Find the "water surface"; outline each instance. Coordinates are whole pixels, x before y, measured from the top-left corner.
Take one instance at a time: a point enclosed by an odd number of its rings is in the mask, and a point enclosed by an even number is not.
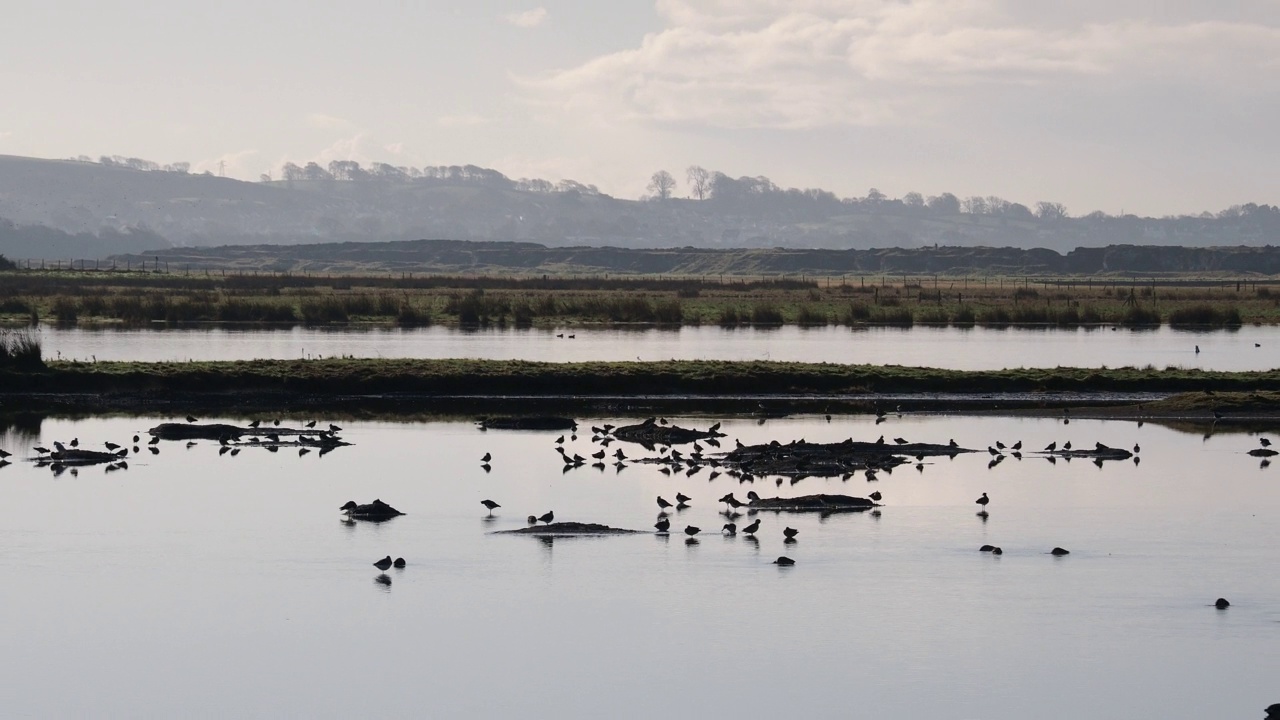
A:
[[[366,716],[641,718],[657,717],[1112,718],[1256,717],[1280,696],[1274,669],[1280,667],[1279,482],[1246,453],[1258,440],[1245,434],[1186,435],[1153,424],[907,415],[876,426],[867,418],[726,419],[726,448],[736,441],[874,439],[879,434],[984,448],[998,440],[1037,449],[1052,441],[1141,447],[1142,464],[1007,460],[989,470],[987,452],[898,469],[875,482],[807,479],[796,485],[663,475],[653,466],[562,471],[552,433],[481,431],[468,423],[341,423],[352,446],[318,457],[253,449],[219,457],[217,443],[162,443],[159,456],[142,452],[125,471],[82,470],[77,478],[20,462],[1,469],[0,619],[0,699],[8,716]],[[720,536],[719,495],[753,489],[763,494],[884,492],[883,515],[763,515],[759,542]],[[656,517],[655,497],[682,491],[695,499],[672,523],[704,528],[695,546],[681,535],[541,540],[488,534],[522,526],[530,513],[648,530]],[[0,435],[0,445],[21,457],[31,445],[78,437],[85,447],[127,438],[160,418],[33,419]],[[409,514],[381,525],[340,523],[338,505],[380,497]],[[388,554],[409,560],[384,586],[371,562]],[[569,452],[593,452],[586,425],[632,419],[589,419]],[[972,501],[984,491],[993,499],[985,523]],[[489,520],[479,502],[487,497],[504,505]],[[783,552],[798,561],[792,569],[768,564]],[[799,528],[799,543],[784,546],[781,529]],[[1003,546],[1001,558],[976,551],[984,542]],[[1225,613],[1209,607],[1221,595],[1234,603]],[[613,444],[633,456],[651,454],[634,445]],[[1044,554],[1056,545],[1073,551],[1063,559]],[[491,473],[479,466],[485,451],[493,454]],[[713,418],[675,421],[705,427]]]
[[[608,361],[692,359],[729,360],[763,360],[922,366],[964,370],[986,370],[1026,367],[1181,367],[1229,371],[1264,370],[1280,367],[1280,326],[1249,326],[1236,331],[1192,332],[1172,329],[1130,330],[1105,327],[1084,329],[897,328],[787,327],[773,329],[701,327],[662,329],[575,328],[552,330],[463,330],[441,327],[418,329],[317,329],[307,328],[232,330],[219,328],[144,330],[41,329],[46,357],[146,361],[274,359],[339,356],[401,358],[474,358],[549,361]]]

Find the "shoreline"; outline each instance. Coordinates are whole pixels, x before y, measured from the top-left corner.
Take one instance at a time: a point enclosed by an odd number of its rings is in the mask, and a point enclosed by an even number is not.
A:
[[[52,362],[37,372],[0,369],[0,412],[164,411],[168,409],[264,411],[329,410],[400,415],[447,413],[491,415],[590,412],[712,412],[763,417],[802,413],[849,415],[876,411],[993,413],[1060,415],[1069,407],[1073,417],[1142,418],[1192,421],[1237,418],[1280,418],[1280,372],[1221,372],[1173,369],[1071,368],[959,371],[915,367],[748,361],[591,362],[569,363],[472,360],[327,359],[202,362]]]

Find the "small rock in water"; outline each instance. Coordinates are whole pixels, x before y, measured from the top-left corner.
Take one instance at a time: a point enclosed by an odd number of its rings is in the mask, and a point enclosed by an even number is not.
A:
[[[796,563],[794,560],[785,556],[781,556],[772,563],[781,566],[792,566]]]
[[[1069,551],[1064,549],[1060,547],[1055,547],[1051,552],[1052,555],[1057,556],[1064,556],[1069,554]]]
[[[1002,555],[1003,553],[1002,549],[999,547],[994,547],[991,551],[993,555]]]
[[[1219,598],[1215,601],[1214,606],[1218,609],[1227,609],[1230,605],[1229,601],[1224,598]],[[1270,712],[1270,708],[1268,711]]]

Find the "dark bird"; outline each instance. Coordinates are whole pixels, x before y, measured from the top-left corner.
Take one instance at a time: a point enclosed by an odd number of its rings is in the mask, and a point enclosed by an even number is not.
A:
[[[1195,353],[1198,354],[1201,352],[1199,346],[1197,345],[1195,345]]]
[[[1215,601],[1214,606],[1218,609],[1226,609],[1230,607],[1230,604],[1228,600],[1224,598],[1219,598]],[[1270,708],[1267,709],[1270,711]],[[1280,708],[1276,709],[1280,710]]]
[[[1049,553],[1055,556],[1064,556],[1069,554],[1069,551],[1064,549],[1060,547],[1056,547]]]
[[[65,452],[66,448],[62,443],[58,441],[54,441],[54,444],[57,451],[61,452]]]
[[[949,447],[954,448],[958,447],[958,443],[953,439],[950,439],[948,445]]]
[[[79,442],[78,438],[74,438],[70,441],[69,445],[74,448],[79,446]],[[137,443],[138,439],[136,435],[133,441]]]
[[[1072,445],[1071,441],[1067,441],[1067,442],[1063,444],[1062,448],[1064,451],[1068,451],[1072,449]]]
[[[393,563],[393,559],[389,555],[384,558],[373,563],[374,566],[381,570],[385,570],[390,568]]]
[[[488,509],[490,515],[492,515],[493,510],[502,507],[497,503],[489,499],[481,500],[481,504]]]
[[[189,415],[185,418],[188,423],[193,423],[197,422],[197,418]]]
[[[333,424],[329,424],[329,431],[332,432],[339,432],[343,429],[342,428]]]
[[[1133,450],[1135,454],[1140,452],[1140,445],[1136,443],[1135,444]]]
[[[691,537],[696,535],[700,532],[700,528],[690,525],[684,529],[685,534]]]
[[[402,568],[406,567],[406,561],[402,558],[397,558],[393,563],[394,568]]]
[[[1213,411],[1213,417],[1217,420],[1222,419],[1223,415],[1217,410]]]
[[[760,527],[761,521],[757,518],[750,524],[741,529],[745,534],[752,535],[757,532]]]
[[[537,517],[533,515],[529,515],[527,518],[527,524],[531,526],[536,525],[537,521],[538,521]]]
[[[279,426],[281,422],[279,418],[277,418],[273,420],[273,425],[275,426]]]
[[[882,435],[876,440],[875,444],[879,445],[883,445],[885,441],[883,435]]]
[[[722,531],[730,535],[736,535],[737,527],[735,523],[730,522],[722,526]]]
[[[659,533],[665,533],[669,531],[670,525],[670,521],[667,517],[663,517],[656,522],[654,526]]]
[[[117,450],[120,446],[117,444],[110,442],[105,442],[104,444],[107,449],[113,451]]]
[[[154,445],[159,444],[160,440],[159,436],[154,436],[149,440],[148,444],[150,445]]]
[[[316,420],[313,420],[305,424],[305,427],[309,429],[314,428],[316,424]]]
[[[1052,452],[1056,450],[1056,441],[1051,443],[1045,447],[1044,452]]]
[[[796,563],[794,560],[788,557],[784,556],[779,556],[772,564],[783,566],[792,566]]]
[[[659,496],[657,498],[657,503],[660,508],[664,510],[668,508],[672,507],[672,503]]]
[[[738,500],[737,499],[732,492],[719,499],[719,502],[727,503],[730,507],[737,508],[741,507],[745,504]]]
[[[555,444],[563,444],[565,440],[564,436],[562,435],[560,436],[559,436],[555,442],[557,443]]]
[[[679,504],[688,504],[692,498],[681,493],[677,493],[676,499]]]
[[[598,460],[605,458],[606,453],[603,449],[595,453],[590,456]]]
[[[482,463],[486,463],[490,462],[491,458],[491,453],[487,452],[486,452],[484,456],[481,458],[482,462]]]
[[[790,527],[786,527],[783,532],[786,539],[789,540],[793,540],[799,531],[795,529]]]
[[[231,457],[236,457],[242,450],[239,448],[234,448],[230,450]],[[269,448],[269,450],[275,451],[275,448]]]
[[[1262,437],[1259,441],[1262,447],[1268,447],[1273,443],[1268,438]]]
[[[878,491],[870,493],[869,498],[873,501],[878,502],[883,498],[882,494]]]
[[[976,500],[975,503],[980,505],[985,512],[986,507],[990,501],[988,495],[984,492],[981,497]]]
[[[260,424],[261,420],[255,420],[247,425],[249,426],[247,427],[254,428],[258,428]]]
[[[1022,441],[1019,440],[1012,445],[1011,449],[1015,451],[1020,451],[1022,447]]]
[[[721,426],[721,422],[717,422],[711,426],[708,431],[711,432],[717,432]]]
[[[1006,446],[1002,443],[1002,442],[998,441],[995,443],[995,447],[1000,450],[1004,450]]]
[[[544,523],[549,525],[554,519],[554,515],[553,511],[549,511],[543,515],[538,517],[538,520]]]
[[[897,437],[893,439],[895,443],[900,445],[904,444],[908,444],[908,442],[905,438]]]

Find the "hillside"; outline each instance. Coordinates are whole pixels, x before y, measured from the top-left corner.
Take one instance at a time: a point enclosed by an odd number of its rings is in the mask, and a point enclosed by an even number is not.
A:
[[[1246,204],[1217,214],[1158,219],[1095,214],[1073,219],[1054,203],[1041,203],[1035,210],[996,198],[922,197],[915,193],[894,200],[872,191],[864,198],[840,198],[823,190],[780,189],[765,178],[732,178],[713,172],[705,199],[625,200],[598,193],[593,187],[570,181],[512,180],[495,171],[471,166],[414,170],[380,166],[367,172],[354,163],[334,163],[335,174],[313,164],[288,172],[288,180],[254,183],[186,172],[182,165],[160,169],[153,163],[62,161],[0,156],[0,220],[8,221],[12,231],[0,237],[0,253],[18,259],[88,259],[165,247],[412,240],[420,238],[535,242],[547,246],[847,249],[945,246],[1069,249],[1115,245],[1262,246],[1280,238],[1280,209],[1267,205]],[[18,239],[14,228],[47,228],[80,239],[78,246],[30,234]],[[153,239],[156,248],[138,248],[135,239]]]

